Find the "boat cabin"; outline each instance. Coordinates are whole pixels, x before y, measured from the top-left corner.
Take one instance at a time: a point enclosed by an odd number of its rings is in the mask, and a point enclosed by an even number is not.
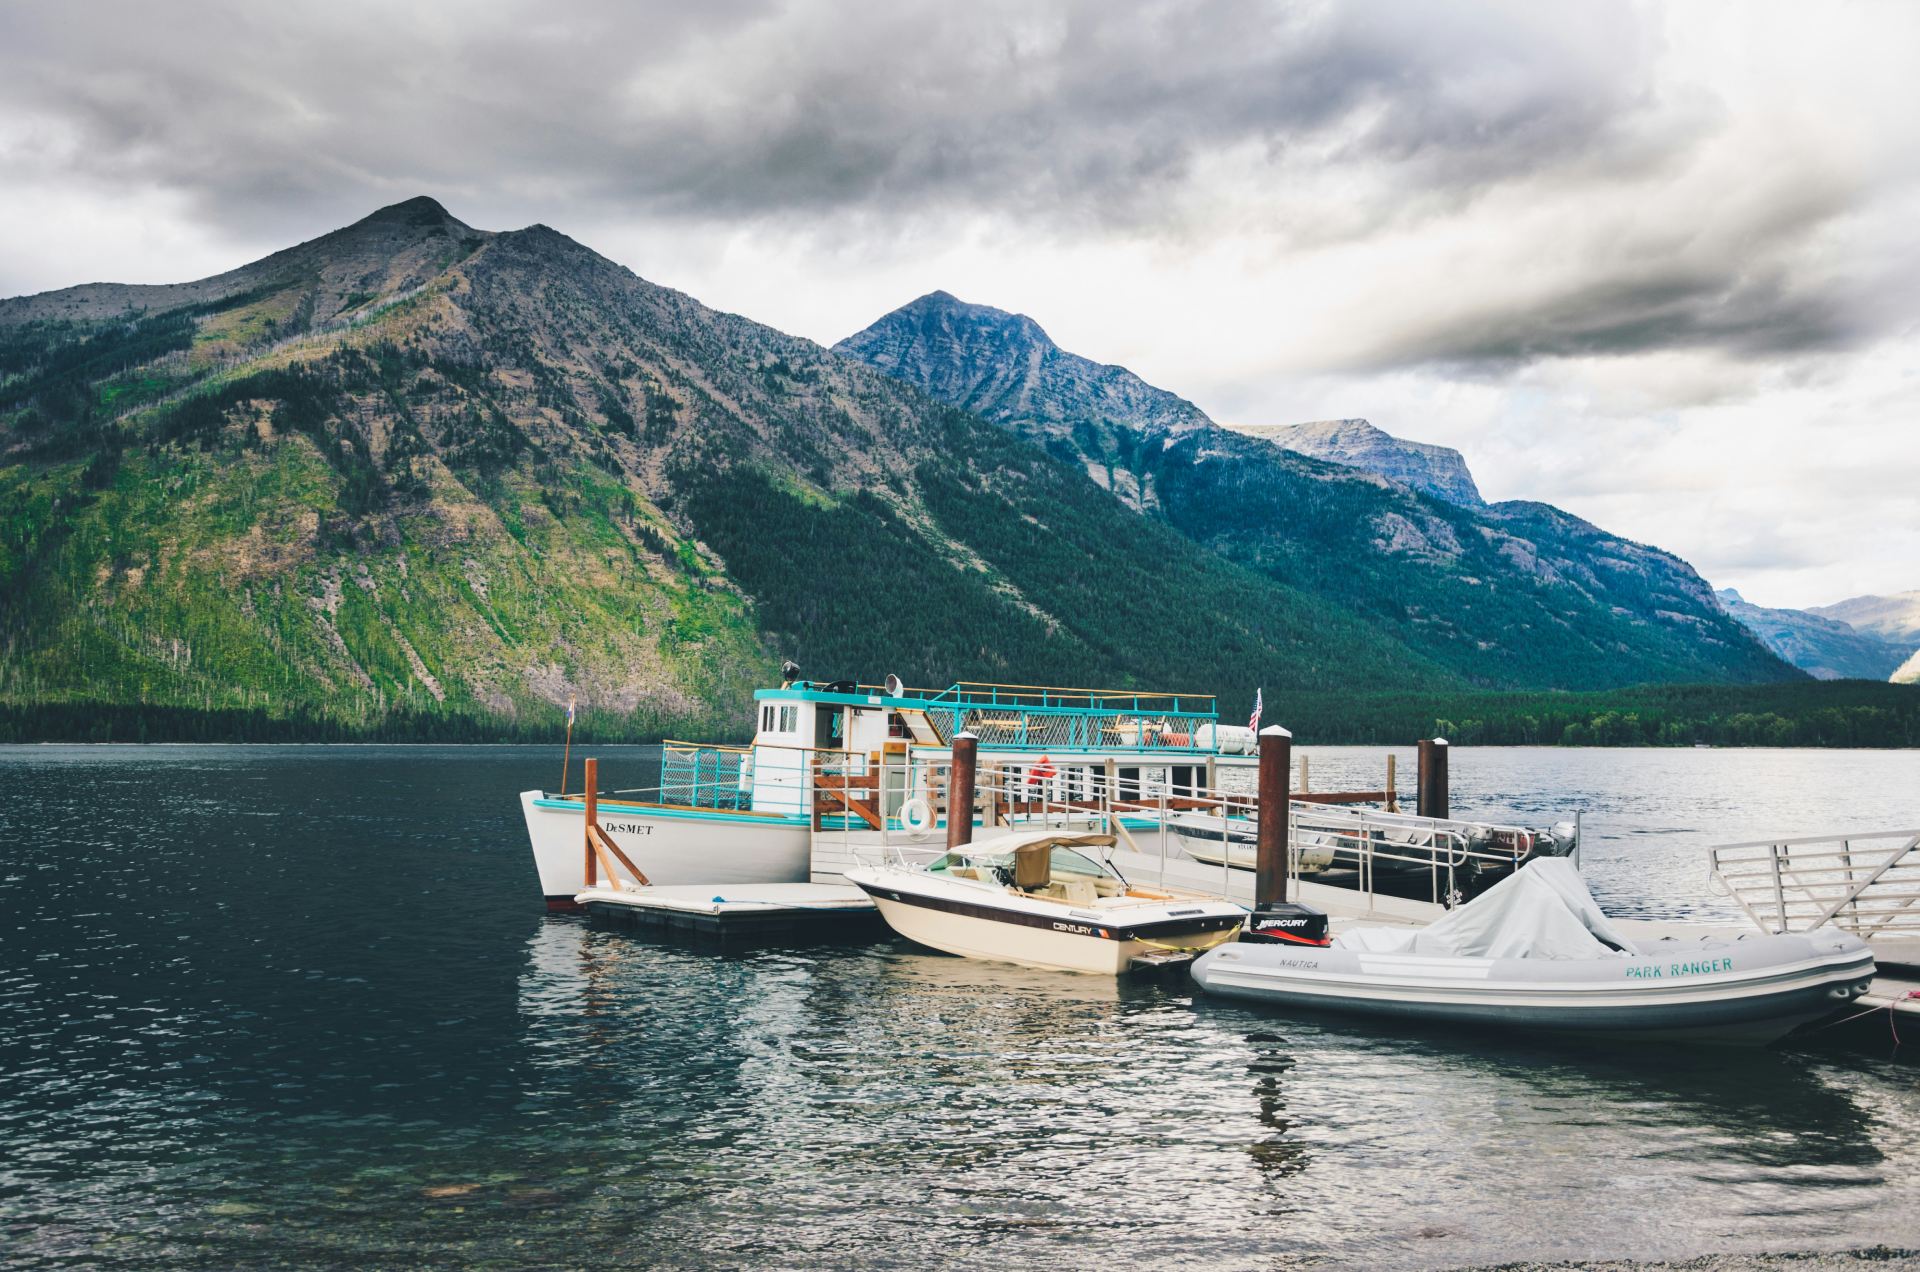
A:
[[[1223,756],[1254,754],[1252,730],[1219,724],[1214,696],[960,682],[939,690],[907,688],[891,675],[882,685],[794,680],[755,693],[755,731],[749,748],[668,742],[662,755],[663,803],[811,817],[813,799],[823,780],[856,783],[871,793],[882,778],[884,817],[893,818],[919,792],[918,762],[950,758],[952,739],[965,730],[976,736],[983,765],[1051,800],[1085,798],[1108,773],[1122,782],[1181,791],[1208,785],[1208,767]]]

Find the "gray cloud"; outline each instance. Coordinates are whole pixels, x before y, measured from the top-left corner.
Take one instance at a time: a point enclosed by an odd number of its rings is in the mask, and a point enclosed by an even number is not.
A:
[[[1410,231],[1515,191],[1550,199],[1669,180],[1728,123],[1715,96],[1668,72],[1656,11],[1621,5],[1173,2],[830,4],[826,0],[551,4],[500,0],[486,6],[23,4],[0,12],[0,170],[109,196],[131,186],[178,195],[202,224],[254,241],[288,240],[354,218],[378,203],[428,191],[477,224],[665,219],[890,238],[914,227],[984,217],[1027,239],[1204,242],[1226,218],[1302,252]],[[1519,294],[1484,276],[1439,280],[1446,304],[1398,304],[1388,321],[1356,325],[1335,365],[1371,367],[1453,362],[1489,370],[1546,357],[1705,346],[1742,359],[1850,346],[1901,320],[1866,302],[1859,273],[1815,268],[1806,253],[1863,195],[1845,171],[1818,171],[1809,182],[1763,182],[1754,204],[1719,228],[1593,226],[1594,250]]]
[[[1390,165],[1426,191],[1466,189],[1602,147],[1648,100],[1648,41],[1626,11],[1487,7],[1269,5],[1220,0],[1119,7],[1090,1],[1060,5],[705,5],[697,18],[676,4],[500,5],[448,14],[346,5],[313,7],[107,5],[9,8],[0,101],[73,130],[72,169],[109,182],[135,175],[195,194],[205,214],[239,222],[314,198],[366,197],[425,180],[467,189],[502,183],[701,217],[875,210],[888,217],[923,207],[1007,210],[1067,222],[1156,226],[1205,154],[1250,145],[1276,161],[1305,149],[1334,165]]]

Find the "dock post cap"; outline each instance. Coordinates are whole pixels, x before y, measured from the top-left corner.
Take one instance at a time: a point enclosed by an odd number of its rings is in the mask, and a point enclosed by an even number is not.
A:
[[[1273,736],[1291,738],[1291,731],[1279,725],[1270,725],[1260,730],[1259,737]]]
[[[1436,737],[1431,739],[1432,743],[1439,746],[1445,746],[1450,745],[1447,739],[1443,737]]]
[[[957,741],[964,739],[977,741],[977,735],[970,731],[963,731],[954,735],[953,741]]]

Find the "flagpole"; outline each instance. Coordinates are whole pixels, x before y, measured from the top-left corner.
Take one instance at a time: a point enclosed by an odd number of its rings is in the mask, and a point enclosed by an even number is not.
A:
[[[570,747],[571,731],[574,720],[574,704],[570,701],[567,714],[565,744],[563,751],[563,772],[560,790],[560,797],[565,798],[570,764]]]

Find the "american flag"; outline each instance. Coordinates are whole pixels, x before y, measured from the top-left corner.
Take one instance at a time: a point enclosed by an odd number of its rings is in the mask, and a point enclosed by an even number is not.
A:
[[[569,727],[575,722],[576,708],[576,704],[574,699],[570,698],[566,713],[566,722]]]
[[[1249,721],[1249,729],[1253,732],[1258,732],[1263,709],[1263,689],[1256,689],[1256,698]]]

